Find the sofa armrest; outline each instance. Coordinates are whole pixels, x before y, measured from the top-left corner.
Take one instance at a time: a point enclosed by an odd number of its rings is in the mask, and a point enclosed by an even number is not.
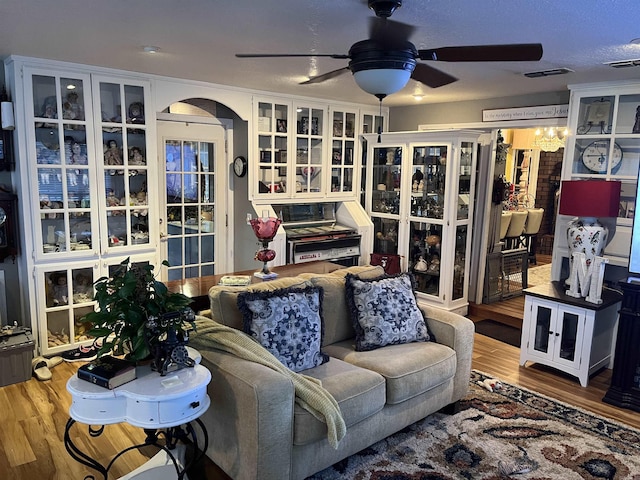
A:
[[[421,310],[424,312],[429,328],[433,333],[437,342],[450,347],[456,351],[457,365],[454,381],[454,389],[452,402],[458,401],[465,396],[468,390],[471,370],[475,328],[473,322],[469,319],[461,315],[434,307],[426,305],[420,305]]]
[[[211,405],[201,419],[205,423],[210,439],[207,455],[231,477],[238,480],[259,478],[270,479],[284,479],[290,477],[293,437],[293,418],[295,393],[293,384],[290,379],[265,366],[236,357],[228,353],[216,350],[200,350],[203,365],[211,371],[212,379],[208,387]]]

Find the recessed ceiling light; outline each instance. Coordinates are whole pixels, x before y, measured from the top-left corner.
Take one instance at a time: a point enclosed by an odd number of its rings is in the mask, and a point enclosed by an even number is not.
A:
[[[150,54],[154,54],[158,52],[160,50],[158,47],[154,46],[144,46],[143,49],[143,51]]]

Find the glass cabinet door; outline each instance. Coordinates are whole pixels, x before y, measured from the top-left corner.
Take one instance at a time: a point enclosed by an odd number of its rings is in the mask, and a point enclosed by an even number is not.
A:
[[[582,349],[582,341],[584,337],[584,322],[586,315],[583,309],[571,307],[572,306],[560,305],[558,312],[558,317],[556,329],[556,347],[555,355],[558,362],[559,363],[574,367],[580,362],[580,353]]]
[[[433,219],[443,219],[445,207],[445,192],[447,184],[447,163],[449,159],[451,148],[446,145],[435,145],[431,146],[419,146],[413,147],[413,157],[411,188],[411,194],[412,202],[411,209],[416,212],[416,216],[425,217]]]
[[[385,147],[374,148],[374,163],[372,166],[372,181],[373,185],[371,210],[375,213],[381,213],[395,215],[400,214],[400,193],[401,177],[402,147],[398,146],[387,146]]]
[[[566,312],[562,312],[560,319],[561,323],[558,327],[560,332],[559,357],[572,362],[575,360],[576,350],[576,342],[579,316],[574,313]]]
[[[376,216],[372,216],[372,219],[374,227],[374,246],[373,251],[376,253],[398,255],[398,241],[399,221],[394,218],[385,218]]]
[[[291,127],[290,122],[288,105],[265,102],[259,102],[257,123],[258,133],[259,166],[257,194],[285,194],[287,190],[287,183],[288,169],[287,165],[288,155],[288,133]]]
[[[452,299],[466,298],[466,294],[465,290],[467,287],[466,277],[468,234],[468,229],[467,225],[460,225],[456,227],[455,238],[454,265],[453,263],[453,284]]]
[[[361,134],[366,134],[376,132],[382,132],[384,124],[384,119],[382,116],[369,114],[361,114],[360,131]],[[367,141],[362,138],[362,166],[360,184],[360,204],[366,209],[367,201]]]
[[[473,153],[474,144],[471,142],[461,142],[459,172],[457,182],[457,220],[469,220],[469,211],[472,199],[472,171]]]
[[[324,109],[304,106],[296,106],[296,133],[295,138],[296,152],[295,165],[296,193],[317,193],[323,191],[323,176],[322,167],[324,155],[323,135],[324,115]]]
[[[449,192],[455,200],[453,207],[455,211],[450,213],[455,216],[455,238],[453,262],[453,282],[452,299],[454,300],[467,297],[467,284],[466,273],[469,268],[469,259],[467,253],[470,248],[470,239],[467,232],[471,226],[470,212],[473,200],[473,174],[472,167],[474,163],[474,143],[461,141],[459,151],[459,158],[457,164],[457,169],[450,168],[451,175],[456,177],[456,181],[450,184],[453,191]]]
[[[413,272],[416,282],[416,287],[417,291],[427,294],[436,296],[440,296],[442,290],[440,273],[442,248],[441,243],[443,225],[426,220],[416,219],[410,222],[410,232],[409,245],[407,251],[409,254],[409,271]]]
[[[540,305],[534,305],[535,311],[533,312],[535,321],[534,324],[534,334],[533,349],[538,352],[545,354],[550,353],[550,340],[552,333],[552,322],[554,310],[552,308]]]
[[[403,149],[401,146],[388,145],[374,148],[371,169],[371,175],[372,187],[370,200],[371,204],[371,216],[374,227],[374,236],[373,253],[399,255],[404,245],[400,245],[402,225],[400,221],[401,215],[401,182]]]
[[[147,143],[144,110],[144,87],[100,81],[98,86],[101,109],[101,117],[100,126],[103,157],[101,162],[105,187],[103,204],[106,212],[106,228],[104,244],[111,248],[132,245],[149,244],[149,221],[147,153]]]
[[[44,300],[43,311],[47,321],[40,323],[41,333],[40,340],[44,343],[43,348],[50,351],[60,351],[84,342],[86,343],[91,338],[86,333],[91,327],[79,320],[94,309],[93,293],[93,283],[98,277],[95,270],[95,265],[84,264],[72,267],[64,266],[53,266],[39,268],[37,272],[38,286],[44,294],[37,297]]]
[[[333,111],[332,116],[332,125],[331,136],[332,140],[331,165],[331,192],[353,192],[355,187],[353,183],[354,175],[354,155],[356,128],[356,113],[352,112],[337,111]]]
[[[87,115],[91,113],[90,96],[87,92],[88,79],[80,76],[76,78],[39,74],[31,76],[32,88],[34,142],[32,154],[36,164],[37,188],[40,216],[40,240],[36,246],[37,254],[49,257],[61,252],[95,248],[93,235],[94,227],[91,216],[91,194],[95,180],[90,166],[93,146],[87,133],[92,128],[86,122]]]

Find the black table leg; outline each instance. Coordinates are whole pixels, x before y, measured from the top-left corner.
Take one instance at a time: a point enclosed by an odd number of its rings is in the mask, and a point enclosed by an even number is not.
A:
[[[182,480],[189,469],[203,458],[208,447],[208,432],[200,419],[196,419],[187,424],[160,430],[156,429],[143,429],[146,435],[144,443],[131,446],[121,451],[115,455],[106,467],[79,449],[73,442],[70,435],[70,429],[77,422],[70,418],[66,424],[64,436],[64,444],[67,451],[74,460],[100,473],[104,480],[108,480],[108,473],[116,460],[129,451],[150,445],[166,452],[175,467],[178,480]],[[192,443],[194,451],[193,457],[181,467],[178,460],[172,452],[179,441]],[[104,426],[95,429],[89,425],[89,433],[91,437],[100,436],[104,431]],[[203,435],[203,446],[199,445],[196,430],[191,423],[197,424]],[[95,480],[94,475],[87,475],[84,480]],[[164,437],[164,444],[159,444],[160,436]]]

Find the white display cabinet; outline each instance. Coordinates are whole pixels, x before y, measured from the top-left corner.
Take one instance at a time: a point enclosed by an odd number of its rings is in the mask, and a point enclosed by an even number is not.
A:
[[[279,203],[283,201],[343,200],[348,201],[355,199],[364,190],[360,182],[364,148],[359,134],[382,130],[387,113],[375,114],[366,109],[361,109],[355,106],[343,106],[277,98],[258,97],[254,99],[253,118],[253,153],[248,160],[249,168],[250,196],[258,203]]]
[[[604,253],[610,264],[627,268],[630,242],[640,161],[640,83],[622,82],[579,85],[570,85],[571,92],[568,121],[569,135],[567,139],[561,180],[599,179],[608,180],[618,180],[622,182],[620,205],[618,218],[599,220],[609,228],[609,243],[605,246]],[[573,217],[558,215],[555,228],[552,277],[556,281],[569,276],[568,265],[569,254],[566,236],[567,224]]]
[[[401,270],[412,272],[416,279],[418,296],[422,300],[444,309],[466,313],[468,305],[468,279],[473,209],[475,166],[479,133],[471,131],[385,133],[378,142],[378,134],[365,135],[368,147],[367,156],[366,209],[373,221],[375,235],[372,253],[401,256]]]
[[[159,221],[156,162],[155,140],[155,108],[151,107],[149,82],[142,78],[113,76],[75,66],[41,60],[16,58],[4,63],[15,89],[17,149],[21,163],[16,169],[20,190],[23,194],[22,209],[25,253],[24,266],[30,273],[25,286],[31,323],[39,333],[38,344],[41,354],[49,354],[77,347],[80,343],[89,343],[79,319],[94,308],[91,284],[107,271],[105,263],[118,263],[128,257],[136,259],[143,257],[157,265],[159,240],[158,225]]]

